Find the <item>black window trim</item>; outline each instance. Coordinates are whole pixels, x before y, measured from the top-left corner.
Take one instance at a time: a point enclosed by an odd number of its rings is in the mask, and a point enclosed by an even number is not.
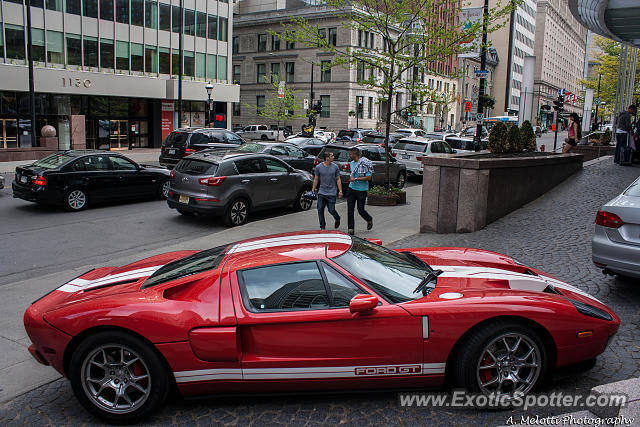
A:
[[[328,266],[348,282],[352,284],[359,290],[359,294],[364,294],[371,295],[371,293],[365,290],[351,279],[343,274],[339,269],[329,264],[324,260],[305,260],[293,261],[264,265],[236,270],[235,272],[243,306],[248,311],[257,314],[288,312],[304,312],[322,310],[348,309],[350,307],[333,307],[333,297],[324,268],[324,263]],[[325,308],[307,308],[285,309],[257,309],[251,304],[242,272],[268,267],[299,264],[303,263],[315,263],[320,273],[324,286],[329,306]]]

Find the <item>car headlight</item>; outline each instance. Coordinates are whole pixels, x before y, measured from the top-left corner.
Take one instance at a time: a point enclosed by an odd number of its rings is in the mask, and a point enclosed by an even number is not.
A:
[[[612,316],[608,313],[600,309],[573,299],[568,299],[574,306],[578,312],[584,315],[591,317],[597,318],[608,321],[612,321],[613,320]]]

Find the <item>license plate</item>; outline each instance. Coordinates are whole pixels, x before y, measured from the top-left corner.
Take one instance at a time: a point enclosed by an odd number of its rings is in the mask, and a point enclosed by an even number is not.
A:
[[[180,195],[179,198],[179,202],[181,203],[188,204],[189,202],[189,197],[184,195]]]
[[[23,183],[27,183],[28,178],[26,177],[28,176],[21,176],[20,178],[20,182]]]
[[[176,152],[176,150],[175,149],[172,149],[168,150],[168,152],[170,155],[174,155]]]
[[[409,159],[410,157],[410,155],[404,154],[402,155],[402,159]]]

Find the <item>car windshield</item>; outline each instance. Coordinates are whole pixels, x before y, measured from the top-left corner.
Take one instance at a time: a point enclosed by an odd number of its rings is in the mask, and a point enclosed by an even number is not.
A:
[[[399,303],[413,300],[424,296],[423,292],[414,293],[414,291],[429,272],[427,264],[422,265],[408,256],[358,238],[353,238],[352,247],[346,252],[332,260],[348,271],[389,301],[393,303]]]
[[[54,169],[59,167],[64,164],[70,160],[76,157],[68,153],[55,153],[38,160],[31,165],[46,169]]]
[[[295,137],[297,138],[291,138],[286,140],[288,143],[299,144],[307,143],[309,140],[309,138],[299,137]]]
[[[183,159],[176,165],[175,170],[182,173],[190,175],[214,175],[217,169],[217,165],[212,163],[201,160],[193,159]]]
[[[640,179],[638,179],[625,191],[624,195],[627,196],[636,197],[640,197]]]
[[[395,144],[394,149],[412,151],[423,152],[425,151],[426,143],[423,143],[415,141],[405,141],[401,140]]]
[[[228,245],[223,245],[211,249],[205,250],[170,263],[165,265],[159,269],[148,278],[142,286],[142,288],[147,288],[153,286],[183,277],[205,271],[217,268],[219,264],[225,256]]]
[[[167,146],[179,147],[185,145],[190,133],[180,132],[174,131],[169,134],[165,140],[162,145]]]
[[[265,147],[263,145],[255,143],[246,143],[241,146],[234,151],[243,152],[257,153],[263,151]]]
[[[378,135],[373,135],[369,134],[369,135],[363,137],[363,142],[366,143],[380,144],[384,143],[386,137]],[[390,139],[392,139],[392,137],[390,134]]]
[[[356,135],[356,131],[342,130],[338,133],[337,137],[347,137],[352,138]]]

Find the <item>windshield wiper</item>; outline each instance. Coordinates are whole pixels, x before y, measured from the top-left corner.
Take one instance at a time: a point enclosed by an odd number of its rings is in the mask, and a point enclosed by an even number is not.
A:
[[[413,292],[413,293],[417,293],[422,292],[428,288],[432,290],[436,288],[437,282],[437,277],[444,272],[441,270],[431,270],[422,280]],[[426,295],[427,293],[423,294]]]
[[[401,253],[408,257],[411,261],[420,266],[423,267],[431,272],[433,272],[434,271],[432,267],[427,264],[426,262],[419,257],[413,253],[409,251],[402,251]]]

